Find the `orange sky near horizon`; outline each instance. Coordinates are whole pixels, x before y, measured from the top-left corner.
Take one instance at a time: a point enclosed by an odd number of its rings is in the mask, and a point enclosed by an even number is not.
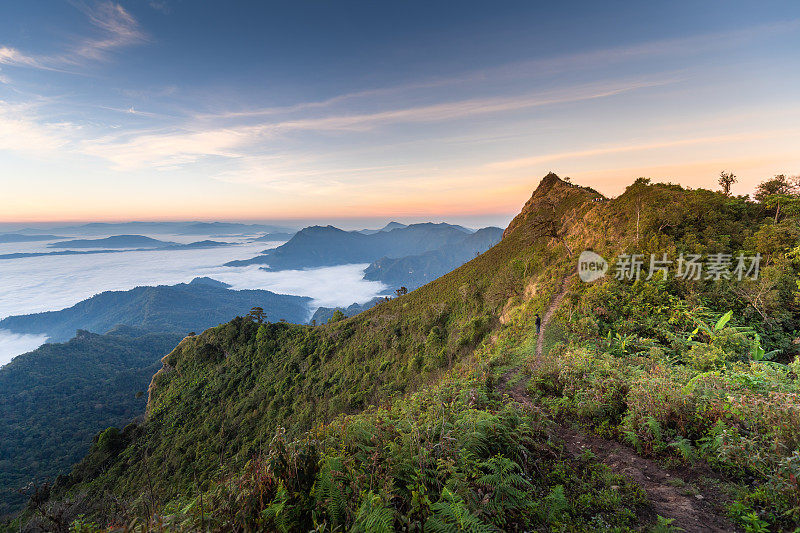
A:
[[[561,5],[492,6],[480,17],[440,10],[451,27],[430,26],[405,8],[395,15],[405,20],[406,39],[366,32],[363,42],[345,41],[323,16],[310,33],[305,14],[294,20],[294,4],[282,6],[299,26],[291,31],[266,14],[277,7],[259,4],[264,24],[275,24],[273,32],[254,31],[247,47],[220,33],[196,33],[194,18],[200,11],[211,21],[222,15],[218,6],[177,5],[171,14],[157,13],[147,6],[103,0],[78,10],[69,2],[51,11],[30,10],[26,32],[7,27],[0,40],[0,224],[146,220],[279,220],[323,223],[343,219],[504,221],[518,212],[544,175],[551,171],[612,197],[639,177],[717,190],[721,170],[738,175],[733,194],[750,194],[758,183],[780,173],[800,175],[800,15],[790,4],[774,10],[688,3],[663,10],[646,3],[624,9],[630,24],[620,25],[613,10],[592,3],[593,17],[581,20]],[[38,25],[45,18],[55,25],[70,23],[74,34],[67,40]],[[356,8],[347,19],[353,31],[366,30],[351,17],[367,13]],[[253,9],[238,7],[237,16],[249,21]],[[331,47],[306,49],[309,38]],[[284,30],[288,33],[274,44],[268,39]],[[254,62],[254,46],[263,54]]]
[[[292,205],[265,209],[258,198],[246,199],[236,198],[225,204],[217,198],[194,197],[177,206],[169,199],[151,201],[146,210],[137,202],[123,198],[98,205],[91,202],[67,206],[57,197],[40,197],[35,205],[19,205],[16,210],[7,204],[0,216],[0,223],[119,222],[135,220],[166,221],[201,220],[206,221],[319,221],[343,219],[366,219],[439,220],[495,217],[499,220],[515,216],[546,173],[542,170],[537,176],[508,178],[510,184],[491,188],[474,187],[452,188],[434,195],[423,193],[394,201],[375,198],[359,198],[350,203],[330,202],[324,197],[309,196],[304,210]],[[733,187],[733,194],[750,194],[760,182],[779,173],[795,174],[782,169],[787,167],[800,169],[800,155],[797,160],[788,162],[785,167],[768,159],[733,160],[733,166],[718,160],[689,164],[666,164],[615,169],[584,170],[571,173],[552,168],[560,177],[570,177],[573,183],[594,188],[606,196],[612,197],[619,194],[639,176],[648,177],[655,182],[671,182],[694,188],[719,189],[716,180],[721,170],[735,170],[739,181]]]

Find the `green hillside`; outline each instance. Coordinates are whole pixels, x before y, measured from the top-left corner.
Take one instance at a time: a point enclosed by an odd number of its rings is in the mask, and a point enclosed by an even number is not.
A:
[[[72,338],[78,329],[103,333],[120,324],[145,329],[152,332],[177,332],[183,335],[222,323],[237,315],[245,315],[253,306],[261,306],[271,319],[302,323],[307,320],[311,298],[278,294],[264,290],[231,290],[228,285],[209,278],[195,278],[192,282],[173,285],[142,286],[126,291],[105,291],[63,310],[13,316],[0,320],[0,328],[19,333],[46,334],[51,342],[67,341]]]
[[[620,197],[607,201],[594,191],[567,183],[550,174],[544,179],[495,247],[434,282],[351,318],[316,327],[235,320],[180,342],[153,379],[144,422],[105,432],[71,474],[33,500],[28,526],[74,523],[84,530],[124,524],[132,530],[287,531],[387,531],[660,530],[791,530],[800,524],[797,483],[800,429],[797,356],[798,226],[796,193],[760,196],[760,202],[638,180]],[[614,259],[620,254],[748,255],[762,254],[759,279],[615,279]],[[589,249],[612,261],[608,277],[582,284],[575,272],[580,252]],[[536,314],[543,319],[541,336],[533,325]]]
[[[103,336],[80,330],[76,337],[64,344],[47,344],[29,353],[18,356],[0,369],[0,462],[0,517],[22,508],[26,498],[17,491],[31,482],[45,482],[65,473],[87,453],[96,434],[111,425],[125,424],[142,413],[146,399],[138,392],[145,391],[159,361],[183,336],[173,333],[153,333],[121,326]]]

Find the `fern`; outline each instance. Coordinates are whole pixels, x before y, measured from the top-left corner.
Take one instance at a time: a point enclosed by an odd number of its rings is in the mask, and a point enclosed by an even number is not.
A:
[[[569,501],[566,497],[563,485],[556,485],[545,498],[544,500],[547,506],[547,521],[551,524],[562,522],[565,514],[569,509],[570,507]]]
[[[699,439],[700,448],[706,456],[715,456],[719,450],[723,447],[725,439],[725,435],[727,431],[727,427],[722,420],[718,420],[710,430],[708,434]]]
[[[281,533],[288,533],[291,529],[291,510],[288,504],[289,498],[288,492],[285,488],[282,480],[279,485],[275,496],[271,503],[262,512],[262,516],[267,522],[274,525],[274,529]]]
[[[384,505],[381,497],[370,491],[364,498],[361,505],[358,510],[352,530],[355,533],[391,533],[394,529],[394,515],[392,511]]]
[[[479,478],[478,484],[492,490],[491,508],[498,511],[528,507],[532,503],[529,496],[530,484],[521,474],[522,469],[518,464],[499,454],[478,465],[481,469],[489,469],[489,473],[485,474]]]
[[[673,525],[674,519],[663,517],[657,514],[657,519],[656,523],[651,530],[651,533],[675,533],[683,530],[675,525]]]
[[[676,449],[677,449],[681,456],[685,461],[693,461],[695,456],[695,450],[690,439],[680,436],[674,441],[668,445]]]
[[[324,460],[315,484],[314,493],[318,509],[322,509],[327,513],[331,520],[332,524],[336,525],[344,523],[346,508],[341,484],[336,479],[336,473],[341,473],[343,470],[341,458],[337,457],[329,457]]]
[[[424,529],[426,533],[451,533],[458,532],[487,533],[496,531],[493,527],[484,523],[477,517],[470,513],[463,499],[453,494],[449,489],[444,487],[440,501],[432,505],[433,516],[426,521]]]
[[[635,430],[630,427],[630,420],[626,416],[625,423],[621,428],[623,440],[635,448],[637,452],[641,454],[643,450],[642,448],[641,441],[638,435]]]
[[[660,448],[663,443],[663,438],[662,429],[660,424],[658,420],[651,416],[648,416],[646,420],[646,424],[654,444],[654,448]]]

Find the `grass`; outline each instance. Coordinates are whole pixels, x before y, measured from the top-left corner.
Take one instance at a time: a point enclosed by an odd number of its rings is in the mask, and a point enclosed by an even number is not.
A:
[[[729,513],[742,527],[786,529],[799,524],[797,479],[800,474],[798,385],[792,337],[799,328],[795,296],[798,268],[785,245],[775,247],[767,261],[784,266],[770,271],[769,322],[747,300],[749,287],[677,281],[570,283],[569,293],[545,333],[545,359],[535,358],[534,316],[543,314],[574,266],[574,251],[591,248],[610,258],[621,252],[747,250],[765,237],[763,206],[711,192],[637,182],[618,198],[597,204],[589,201],[596,193],[548,178],[513,222],[501,244],[433,283],[349,319],[314,328],[284,324],[258,325],[240,318],[185,341],[168,356],[166,369],[154,379],[146,423],[126,428],[92,452],[54,492],[62,502],[87,494],[100,505],[87,511],[99,522],[110,524],[136,517],[155,515],[176,530],[204,528],[206,518],[221,529],[377,529],[384,527],[447,530],[464,523],[474,530],[578,529],[632,529],[644,504],[643,492],[588,456],[567,460],[547,437],[542,412],[554,420],[577,421],[608,438],[627,443],[643,455],[687,465],[702,461],[735,480],[740,491]],[[529,413],[516,404],[504,405],[495,377],[522,365],[512,384],[524,381],[539,409]],[[727,329],[689,340],[696,323],[730,311],[734,317]],[[780,349],[782,363],[752,360],[756,341]],[[655,530],[674,530],[667,517],[654,524]],[[122,511],[110,504],[108,494],[129,506]]]

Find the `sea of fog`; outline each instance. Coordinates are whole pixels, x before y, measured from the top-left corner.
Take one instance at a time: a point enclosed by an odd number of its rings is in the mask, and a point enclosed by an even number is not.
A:
[[[215,248],[189,250],[129,251],[83,255],[42,256],[0,260],[0,319],[8,316],[63,309],[101,292],[112,290],[127,290],[138,286],[183,283],[199,276],[206,276],[230,284],[233,289],[265,289],[278,293],[313,297],[313,310],[319,306],[346,306],[356,302],[363,303],[379,294],[385,287],[379,282],[364,281],[362,277],[366,264],[349,265],[296,271],[265,272],[256,265],[245,267],[222,267],[225,262],[253,257],[263,250],[277,246],[282,243],[250,243],[241,238],[202,236],[150,235],[155,238],[183,243],[208,239],[239,242],[235,245]],[[14,334],[0,329],[0,367],[15,356],[34,349],[47,339],[43,336]],[[46,242],[0,244],[0,254],[51,251]]]

